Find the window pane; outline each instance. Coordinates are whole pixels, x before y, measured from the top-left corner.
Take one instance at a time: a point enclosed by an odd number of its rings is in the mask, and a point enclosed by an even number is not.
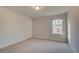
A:
[[[63,34],[62,30],[63,26],[63,20],[53,20],[52,22],[52,26],[53,34]]]

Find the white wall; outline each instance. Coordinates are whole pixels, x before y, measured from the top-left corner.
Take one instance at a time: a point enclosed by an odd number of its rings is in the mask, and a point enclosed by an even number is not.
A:
[[[32,19],[26,16],[24,16],[18,13],[2,7],[0,7],[0,48],[5,47],[12,44],[16,43],[29,38],[32,37]]]
[[[69,30],[69,43],[74,52],[79,52],[79,7],[71,7],[69,13],[68,11],[68,15],[69,27],[70,27]]]
[[[32,26],[33,24],[33,37],[37,38],[48,39],[59,41],[66,41],[67,39],[67,35],[66,37],[67,33],[67,29],[66,31],[67,28],[66,27],[67,23],[66,25],[67,19],[66,20],[67,15],[66,12],[65,14],[62,14],[50,16],[44,17],[35,18],[31,21],[33,21]],[[60,35],[52,34],[52,20],[56,19],[55,18],[63,19],[64,20],[63,29],[64,34],[62,35]]]

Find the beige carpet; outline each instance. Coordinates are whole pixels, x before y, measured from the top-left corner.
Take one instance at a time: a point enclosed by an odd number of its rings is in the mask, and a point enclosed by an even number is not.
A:
[[[30,40],[26,40],[17,44],[13,45],[10,46],[2,49],[0,49],[1,54],[2,53],[28,53],[26,52],[31,53],[72,53],[72,51],[68,44],[67,44],[63,42],[58,42],[49,40],[35,39],[28,39]]]

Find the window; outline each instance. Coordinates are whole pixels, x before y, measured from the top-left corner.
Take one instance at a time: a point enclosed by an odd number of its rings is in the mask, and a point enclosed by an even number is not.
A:
[[[52,33],[55,34],[63,34],[63,30],[62,32],[63,26],[63,20],[52,20]]]

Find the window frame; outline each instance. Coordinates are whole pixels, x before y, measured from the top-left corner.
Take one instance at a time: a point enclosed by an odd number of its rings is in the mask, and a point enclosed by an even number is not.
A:
[[[52,20],[52,34],[62,35],[62,34],[65,34],[63,33],[63,24],[64,22],[63,22],[63,19],[54,19],[54,20]],[[59,32],[54,32],[58,30],[54,30],[57,29],[58,27],[54,27],[59,24],[54,24],[54,22],[57,23],[60,20],[60,23],[59,23],[61,27],[58,28],[62,30],[59,30]],[[57,22],[56,21],[57,21]],[[60,23],[61,23],[61,24]]]

